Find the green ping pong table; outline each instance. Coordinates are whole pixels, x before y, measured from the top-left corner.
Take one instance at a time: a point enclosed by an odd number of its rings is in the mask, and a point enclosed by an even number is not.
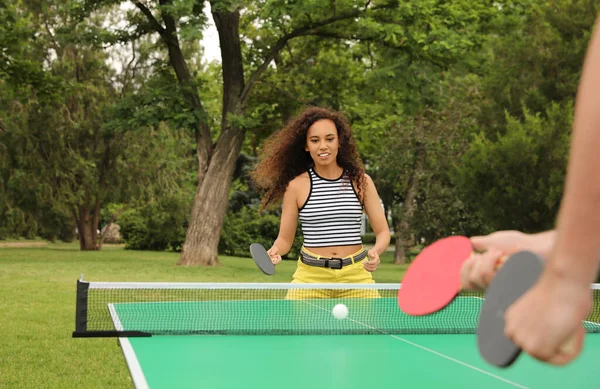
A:
[[[89,297],[89,317],[100,311],[110,312],[110,325],[119,332],[141,330],[154,335],[150,337],[118,337],[135,388],[365,388],[368,384],[378,388],[600,388],[600,377],[592,371],[600,359],[600,324],[586,321],[587,334],[583,353],[572,363],[564,367],[555,367],[536,361],[524,353],[511,368],[501,369],[489,365],[478,355],[475,333],[479,309],[483,299],[475,294],[459,296],[445,309],[432,315],[421,317],[409,317],[399,310],[395,296],[399,285],[378,284],[379,298],[356,298],[352,296],[312,299],[288,300],[283,293],[292,287],[288,284],[280,284],[269,290],[250,284],[194,284],[195,294],[180,293],[191,284],[184,284],[169,293],[138,284],[123,295]],[[336,303],[345,303],[349,309],[348,317],[339,321],[330,313]],[[107,328],[107,321],[88,317],[88,331]],[[114,291],[113,287],[97,285],[97,290]],[[94,309],[105,304],[109,309]],[[139,288],[146,288],[145,293],[139,294]]]
[[[588,334],[584,352],[574,363],[563,368],[546,366],[524,355],[512,368],[502,370],[486,365],[477,354],[474,335],[437,335],[345,335],[221,336],[198,335],[192,336],[158,336],[150,338],[120,338],[121,345],[136,388],[352,388],[364,388],[371,386],[378,388],[564,388],[599,388],[600,378],[596,371],[600,355],[600,334]]]

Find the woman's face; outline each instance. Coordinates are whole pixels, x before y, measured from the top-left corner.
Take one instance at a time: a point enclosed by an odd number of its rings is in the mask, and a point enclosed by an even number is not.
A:
[[[337,129],[333,121],[326,119],[321,119],[312,124],[307,133],[307,141],[305,150],[309,152],[315,164],[324,166],[335,162],[337,157],[339,146],[339,141]]]

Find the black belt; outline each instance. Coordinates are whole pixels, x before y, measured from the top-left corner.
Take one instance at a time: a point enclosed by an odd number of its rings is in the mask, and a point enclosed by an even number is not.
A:
[[[340,269],[345,266],[352,264],[353,262],[352,258],[339,258],[315,257],[301,250],[301,254],[300,258],[303,263],[312,266],[322,267],[334,269]],[[367,251],[365,250],[354,256],[354,263],[362,261],[367,255]]]

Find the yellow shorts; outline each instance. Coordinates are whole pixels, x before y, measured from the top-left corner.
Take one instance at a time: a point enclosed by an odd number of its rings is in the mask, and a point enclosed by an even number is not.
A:
[[[364,270],[363,263],[366,259],[355,263],[353,257],[364,251],[363,247],[360,251],[343,258],[351,258],[353,263],[338,269],[334,269],[304,264],[299,258],[297,264],[297,269],[293,276],[292,284],[297,283],[365,283],[374,284],[375,282],[370,271]],[[337,289],[333,290],[315,289],[295,289],[292,287],[287,294],[286,299],[336,298],[379,298],[380,296],[376,289]],[[315,257],[319,256],[302,247],[303,251]]]

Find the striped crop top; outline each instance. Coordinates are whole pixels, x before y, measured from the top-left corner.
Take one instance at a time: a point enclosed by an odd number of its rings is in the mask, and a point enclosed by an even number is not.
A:
[[[313,247],[341,246],[358,245],[362,244],[360,232],[363,208],[349,177],[344,173],[338,179],[332,180],[323,178],[317,175],[312,167],[308,171],[310,179],[310,190],[307,200],[299,210],[299,217],[304,237],[304,246],[308,248]]]

